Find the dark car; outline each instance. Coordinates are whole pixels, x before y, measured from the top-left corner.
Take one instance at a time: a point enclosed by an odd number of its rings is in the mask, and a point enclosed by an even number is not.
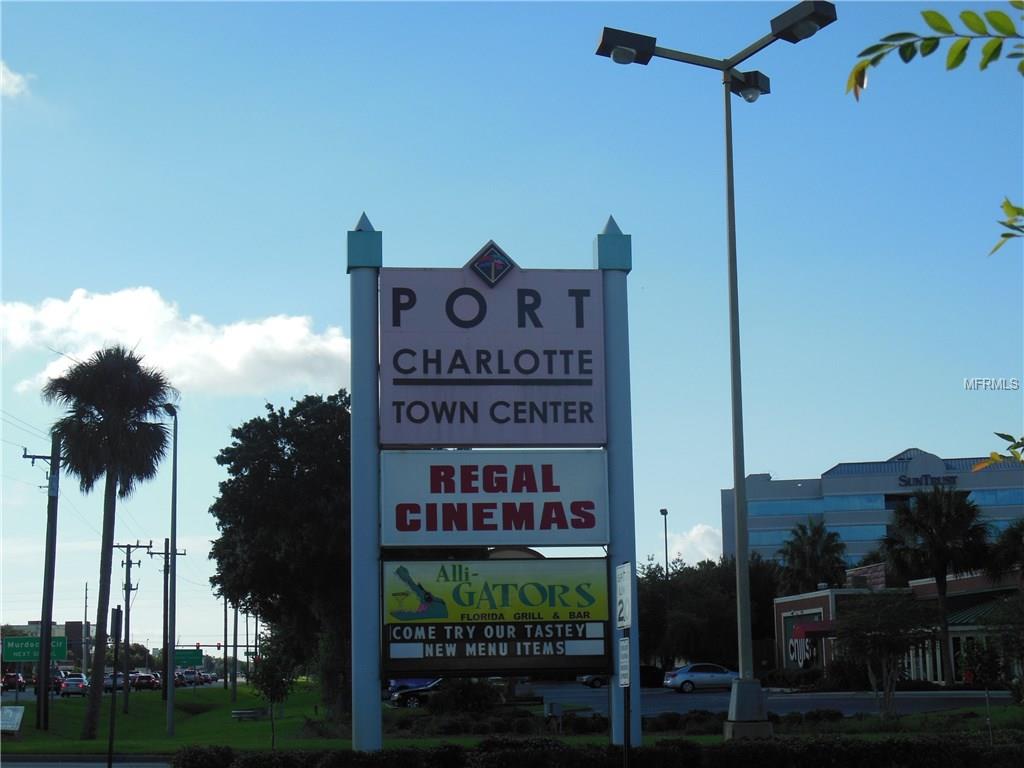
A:
[[[609,674],[584,674],[576,677],[576,681],[591,688],[599,688],[608,684],[609,680]]]
[[[392,706],[408,708],[419,708],[426,705],[430,698],[442,689],[445,681],[440,677],[425,685],[397,691],[391,695],[389,701]]]
[[[63,671],[57,670],[52,675],[51,683],[52,691],[57,694],[61,692],[66,675]]]
[[[139,673],[131,682],[131,686],[137,690],[153,690],[160,689],[161,685],[159,678],[152,674],[146,673]]]
[[[26,683],[24,678],[20,673],[14,672],[3,673],[2,682],[2,686],[4,690],[10,690],[25,691],[26,687]]]
[[[439,678],[433,677],[427,677],[425,678],[415,678],[389,679],[387,687],[384,692],[383,697],[386,700],[390,700],[391,696],[398,692],[413,688],[418,688],[427,686]]]

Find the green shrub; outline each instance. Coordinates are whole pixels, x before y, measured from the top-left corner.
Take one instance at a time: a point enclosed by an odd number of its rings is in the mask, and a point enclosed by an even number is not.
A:
[[[188,746],[177,751],[172,758],[171,764],[173,768],[227,768],[234,761],[234,753],[231,747],[225,746],[212,746],[208,747],[196,746]]]
[[[841,721],[844,716],[842,712],[837,709],[816,709],[807,711],[803,716],[803,722],[808,723],[833,722]]]
[[[653,732],[670,731],[679,730],[681,727],[681,717],[679,713],[664,712],[645,719],[645,723],[644,730]]]
[[[458,712],[476,714],[492,710],[502,702],[501,693],[495,686],[483,681],[468,679],[453,679],[444,681],[443,688],[428,699],[428,707],[431,712],[437,714]]]

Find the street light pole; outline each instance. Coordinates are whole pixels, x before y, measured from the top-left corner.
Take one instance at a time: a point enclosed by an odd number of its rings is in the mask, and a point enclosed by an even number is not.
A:
[[[177,512],[177,467],[178,445],[178,412],[174,405],[167,403],[162,407],[173,419],[171,516],[168,595],[167,618],[167,652],[169,656],[167,664],[168,675],[166,721],[167,737],[173,737],[175,732],[174,711],[175,687],[174,674],[175,670],[174,657],[176,642],[176,571],[177,546],[176,542]]]
[[[665,609],[666,629],[668,622],[668,612],[670,597],[669,563],[668,552],[668,539],[667,526],[668,508],[661,508],[660,513],[663,518],[664,536],[664,540],[665,574],[664,578],[665,584],[665,596],[664,601]],[[670,668],[672,661],[667,654],[663,660],[666,671]]]
[[[737,599],[737,627],[739,658],[739,678],[733,682],[728,718],[725,725],[725,738],[771,735],[771,725],[767,720],[764,701],[759,681],[754,678],[752,644],[742,408],[734,182],[731,103],[731,96],[736,93],[749,103],[770,92],[770,80],[760,72],[738,72],[735,67],[777,40],[795,43],[813,36],[820,28],[836,21],[836,11],[832,3],[819,0],[805,0],[771,20],[771,32],[729,58],[716,59],[658,46],[655,37],[604,27],[596,54],[609,57],[617,63],[647,65],[653,57],[722,71],[725,103],[726,196],[728,247],[728,277],[734,498]]]

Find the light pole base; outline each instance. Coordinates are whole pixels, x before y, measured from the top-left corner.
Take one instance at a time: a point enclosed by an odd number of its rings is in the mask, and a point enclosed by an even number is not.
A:
[[[724,725],[724,736],[726,740],[742,738],[770,738],[773,734],[772,724],[767,719],[765,695],[757,679],[737,679],[733,681],[727,720]]]
[[[724,725],[724,740],[727,741],[735,739],[764,739],[773,737],[773,727],[771,721],[745,722],[738,722],[726,721]]]

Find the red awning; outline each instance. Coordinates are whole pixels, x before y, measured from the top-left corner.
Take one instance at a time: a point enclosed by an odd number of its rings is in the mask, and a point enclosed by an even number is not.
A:
[[[798,639],[816,636],[830,636],[835,634],[835,620],[824,620],[826,621],[805,622],[795,626],[793,632],[793,637]]]

